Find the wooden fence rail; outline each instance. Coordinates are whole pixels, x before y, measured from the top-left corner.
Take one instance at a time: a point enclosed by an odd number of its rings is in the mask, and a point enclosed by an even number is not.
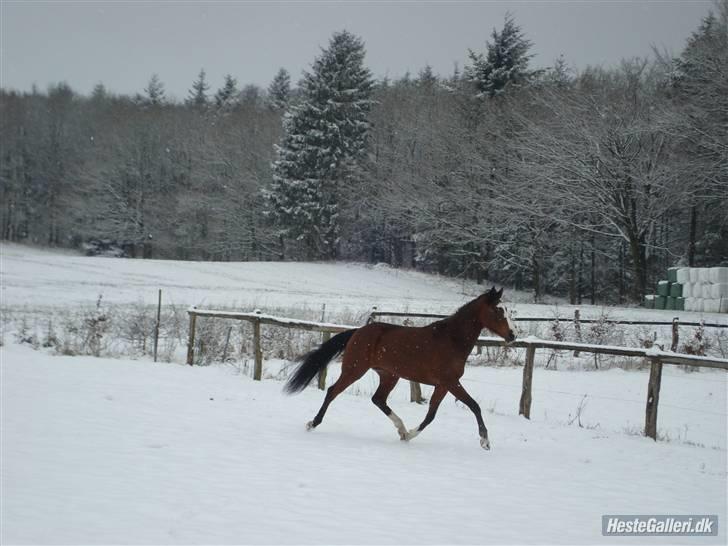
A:
[[[262,350],[260,329],[263,324],[301,330],[322,332],[327,340],[331,333],[337,333],[357,327],[286,318],[263,314],[259,312],[246,313],[209,310],[201,310],[192,307],[188,312],[190,318],[187,357],[187,365],[194,365],[194,348],[197,317],[228,319],[247,321],[253,324],[254,362],[254,380],[262,380]],[[319,377],[319,386],[322,390],[325,385],[325,370]]]
[[[664,364],[714,368],[728,371],[728,360],[649,349],[544,340],[533,337],[522,338],[507,344],[501,338],[491,337],[480,337],[475,344],[480,347],[507,347],[527,350],[523,373],[522,391],[519,406],[519,414],[530,419],[534,362],[537,349],[549,349],[645,358],[650,361],[650,371],[647,392],[644,434],[656,440],[657,434],[657,413],[661,381],[662,368]],[[262,380],[262,354],[260,329],[263,324],[286,328],[320,332],[327,336],[357,327],[353,326],[325,323],[286,318],[263,314],[259,312],[247,313],[228,312],[190,308],[188,312],[190,320],[190,326],[188,342],[187,364],[193,365],[196,322],[197,317],[202,317],[241,320],[253,323],[254,331],[254,380]],[[318,387],[323,390],[325,386],[325,375],[319,375]]]
[[[630,325],[644,325],[667,326],[672,326],[677,318],[669,321],[651,320],[609,319],[588,319],[580,318],[578,308],[574,317],[520,317],[516,316],[511,319],[516,322],[552,322],[556,321],[581,323],[585,324],[596,323],[600,323]],[[375,308],[370,314],[367,322],[372,322],[381,317],[425,318],[434,319],[439,319],[446,318],[450,315],[439,314],[399,312],[380,311]],[[678,320],[680,326],[691,326],[696,327],[702,324],[704,327],[719,328],[728,328],[728,323],[681,321]]]

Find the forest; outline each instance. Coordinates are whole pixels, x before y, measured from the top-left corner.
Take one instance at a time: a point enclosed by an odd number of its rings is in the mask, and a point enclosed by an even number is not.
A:
[[[696,28],[676,58],[657,50],[648,58],[625,59],[616,66],[573,69],[565,55],[543,69],[531,66],[533,43],[511,15],[485,39],[482,51],[463,51],[464,65],[443,76],[426,67],[397,79],[375,78],[367,68],[365,42],[347,31],[337,32],[297,83],[285,69],[273,68],[270,86],[240,85],[232,74],[215,90],[202,70],[193,67],[188,99],[169,100],[159,76],[152,75],[147,86],[134,96],[119,95],[99,84],[88,97],[64,83],[27,91],[0,89],[0,236],[2,240],[93,251],[106,244],[136,258],[231,261],[274,260],[346,260],[389,265],[502,284],[533,293],[534,302],[555,295],[576,303],[638,303],[670,265],[711,266],[728,265],[728,3],[723,0]]]

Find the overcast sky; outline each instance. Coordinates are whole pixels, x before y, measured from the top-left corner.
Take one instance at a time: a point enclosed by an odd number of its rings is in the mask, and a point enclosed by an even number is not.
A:
[[[152,1],[20,2],[1,0],[2,43],[0,53],[2,87],[27,90],[35,83],[44,90],[49,83],[66,81],[78,92],[88,93],[97,82],[103,82],[110,91],[129,94],[142,91],[152,74],[158,73],[169,94],[183,99],[201,67],[205,69],[213,91],[221,85],[224,74],[231,73],[242,84],[253,83],[266,86],[281,66],[290,71],[295,82],[336,30],[347,29],[363,38],[367,49],[366,61],[375,76],[400,77],[409,70],[414,75],[427,63],[440,75],[451,75],[456,62],[461,68],[467,62],[467,49],[483,51],[493,27],[501,28],[506,11],[510,11],[533,44],[534,66],[548,66],[562,53],[570,65],[580,69],[589,64],[615,65],[621,58],[650,55],[652,44],[678,55],[688,37],[713,5],[709,0],[641,1],[403,2],[164,2]]]

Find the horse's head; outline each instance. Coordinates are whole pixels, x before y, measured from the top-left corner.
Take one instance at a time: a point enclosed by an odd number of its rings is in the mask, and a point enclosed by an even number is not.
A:
[[[513,327],[506,310],[500,303],[503,291],[503,289],[498,291],[493,286],[490,290],[481,296],[483,303],[480,309],[480,319],[482,327],[485,328],[502,337],[508,342],[513,342],[516,338]]]

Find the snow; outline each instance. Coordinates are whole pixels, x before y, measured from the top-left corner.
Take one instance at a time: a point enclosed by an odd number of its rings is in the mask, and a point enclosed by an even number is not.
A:
[[[104,543],[155,544],[308,544],[319,543],[380,544],[615,543],[600,536],[602,513],[720,514],[719,537],[691,538],[689,544],[725,544],[726,450],[659,441],[612,431],[609,425],[587,429],[541,418],[546,391],[534,390],[534,418],[531,422],[514,414],[518,370],[473,368],[466,371],[466,386],[487,410],[487,399],[508,401],[485,415],[493,446],[491,452],[480,449],[473,414],[448,396],[432,425],[411,443],[400,442],[392,424],[365,397],[345,393],[333,403],[321,427],[306,433],[304,423],[318,410],[323,393],[311,387],[295,398],[284,396],[278,381],[254,382],[231,367],[193,367],[137,361],[52,356],[19,345],[2,347],[2,543],[100,544]],[[698,408],[713,407],[725,429],[725,374],[714,373],[687,382],[668,374],[663,388],[688,398]],[[620,378],[644,385],[643,376],[631,373],[537,372],[534,383],[573,380],[567,390],[579,391],[585,378],[601,377],[605,386]],[[422,419],[427,408],[404,402],[405,385],[401,385],[390,403],[410,428]],[[683,543],[689,540],[663,537],[659,543]],[[610,408],[619,415],[624,409],[612,401]],[[476,386],[478,380],[492,380],[485,388]],[[638,537],[618,541],[639,544]],[[697,423],[706,415],[692,414]]]
[[[458,282],[415,272],[353,264],[254,262],[190,262],[159,260],[138,260],[83,256],[0,242],[0,273],[3,306],[46,306],[50,302],[56,306],[95,302],[101,293],[106,303],[156,303],[160,287],[165,302],[208,308],[237,306],[242,310],[260,308],[303,306],[320,309],[323,303],[329,309],[367,311],[373,306],[388,307],[436,308],[450,310],[468,299]]]
[[[377,265],[286,262],[190,262],[167,260],[139,260],[81,256],[74,252],[43,249],[3,242],[0,246],[0,297],[3,307],[45,308],[96,302],[100,294],[105,302],[123,304],[156,304],[159,289],[163,289],[163,302],[209,309],[237,307],[243,312],[258,308],[294,307],[320,310],[324,303],[329,311],[369,312],[374,305],[383,311],[398,311],[450,313],[485,288],[476,284],[412,271],[394,269]],[[728,315],[712,313],[565,305],[554,306],[512,302],[526,297],[505,289],[504,298],[516,317],[572,317],[578,308],[583,319],[602,316],[605,312],[612,319],[641,320],[670,320],[677,315],[684,322],[701,320],[728,325]]]
[[[654,543],[654,539],[601,537],[601,514],[719,514],[719,537],[660,539],[659,543],[726,544],[727,373],[713,369],[688,374],[679,366],[664,366],[660,397],[657,442],[643,437],[648,370],[569,371],[573,353],[565,351],[555,357],[559,370],[535,368],[530,421],[518,415],[522,368],[468,365],[462,383],[482,407],[493,447],[488,453],[479,447],[476,422],[468,409],[447,396],[434,422],[411,443],[401,443],[393,426],[369,400],[378,383],[371,371],[334,401],[322,425],[310,434],[304,427],[321,405],[323,393],[313,387],[294,397],[283,396],[279,377],[290,362],[266,360],[262,382],[251,381],[244,363],[204,367],[101,358],[53,356],[16,343],[7,329],[0,347],[2,502],[0,508],[0,544],[53,544],[297,544]],[[363,317],[372,309],[450,313],[483,287],[414,272],[352,264],[186,262],[97,258],[4,243],[0,245],[0,296],[3,312],[18,310],[41,313],[95,302],[99,295],[114,304],[157,303],[157,289],[163,289],[163,302],[209,309],[316,309]],[[610,318],[706,320],[728,323],[727,315],[579,306],[584,319],[608,311]],[[389,403],[410,429],[421,423],[427,407],[409,403],[409,384],[400,380]],[[508,303],[518,316],[573,316],[574,307]],[[339,363],[331,363],[327,383],[337,379]],[[542,366],[552,352],[539,349],[535,357]],[[524,323],[522,339],[538,342]]]

